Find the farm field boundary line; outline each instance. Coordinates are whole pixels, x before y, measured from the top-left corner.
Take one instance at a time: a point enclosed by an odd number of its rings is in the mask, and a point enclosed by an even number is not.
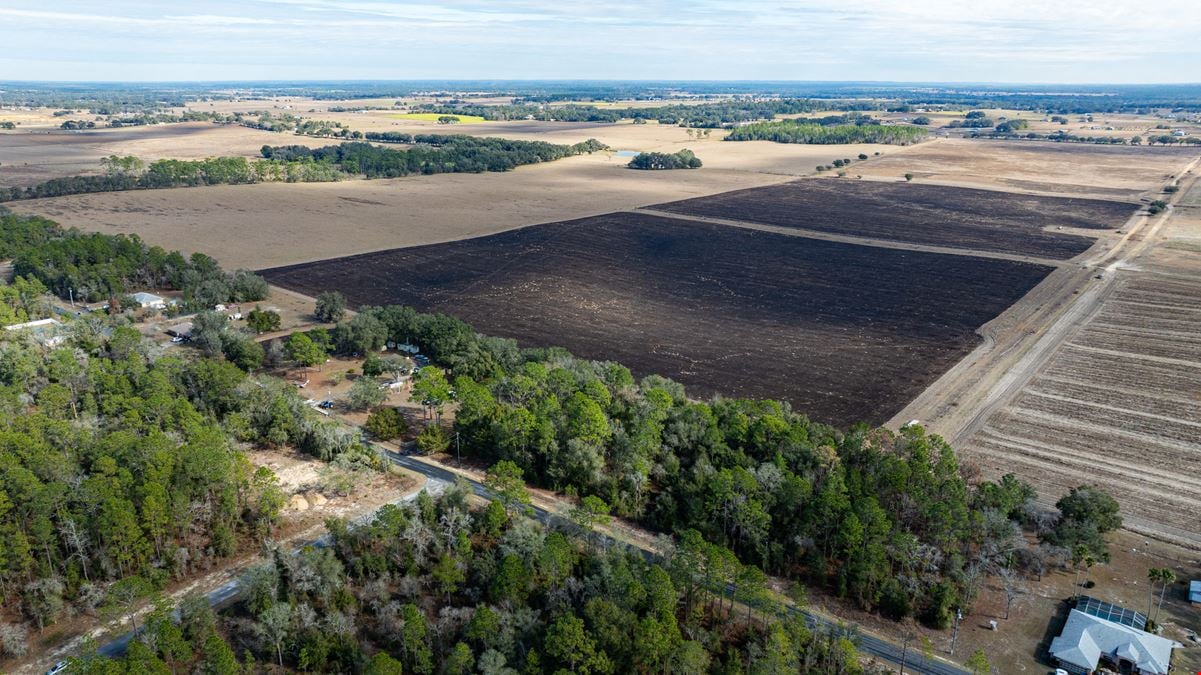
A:
[[[965,179],[915,177],[912,183],[920,185],[970,189],[974,190],[1036,197],[1069,198],[1073,197],[1091,199],[1099,201],[1112,201],[1124,203],[1137,199],[1139,193],[1133,190],[1124,198],[1118,195],[1089,194],[1079,195],[1048,188],[1025,187],[1013,185],[1001,185]],[[895,184],[902,184],[910,182],[901,177],[870,175],[855,175],[855,181]],[[808,176],[799,179],[836,180],[845,180],[847,179],[828,176]]]
[[[867,239],[877,239],[911,245],[981,251],[1043,259],[1071,260],[1091,249],[1102,232],[1112,230],[1127,222],[1136,203],[1107,200],[1034,196],[966,188],[903,183],[802,179],[781,185],[732,191],[716,195],[656,204],[647,208],[685,215],[737,221]]]
[[[633,213],[712,224],[723,225],[805,238],[896,250],[907,250],[958,256],[979,257],[1038,264],[1050,267],[1061,267],[1067,265],[1069,261],[975,249],[956,248],[837,234],[800,228],[779,226],[706,216],[684,214],[658,210],[653,208],[638,208],[628,211]]]

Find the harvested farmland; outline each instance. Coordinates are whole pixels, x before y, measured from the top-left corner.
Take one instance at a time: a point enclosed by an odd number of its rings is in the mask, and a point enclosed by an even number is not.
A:
[[[1053,259],[1068,259],[1090,248],[1093,238],[1059,231],[1055,228],[1103,229],[1121,226],[1133,212],[1134,204],[1114,201],[1036,196],[943,186],[837,180],[804,180],[767,187],[750,189],[658,205],[652,209],[687,215],[735,220],[874,239],[1024,255]]]
[[[815,419],[841,425],[885,420],[977,344],[977,330],[1044,278],[1050,268],[1027,263],[861,246],[636,213],[615,214],[541,225],[468,240],[379,252],[266,270],[263,274],[273,283],[312,295],[331,288],[343,292],[353,304],[399,304],[455,315],[487,333],[517,338],[525,346],[563,346],[582,357],[621,361],[639,374],[662,373],[686,383],[695,394],[783,398]]]
[[[992,475],[1015,471],[1049,498],[1070,487],[1086,483],[1102,486],[1120,502],[1127,526],[1194,545],[1201,541],[1196,524],[1201,502],[1201,486],[1194,477],[1201,450],[1201,286],[1196,279],[1144,274],[1120,280],[1117,292],[1103,304],[1101,310],[1053,356],[1048,365],[970,439],[964,451]]]

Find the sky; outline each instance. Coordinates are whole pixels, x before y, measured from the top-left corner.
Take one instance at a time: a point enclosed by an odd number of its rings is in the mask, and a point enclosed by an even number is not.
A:
[[[0,79],[94,81],[354,80],[358,79],[861,80],[917,82],[1142,83],[1201,82],[1201,11],[1194,0],[796,0],[160,0],[154,1],[0,0]]]

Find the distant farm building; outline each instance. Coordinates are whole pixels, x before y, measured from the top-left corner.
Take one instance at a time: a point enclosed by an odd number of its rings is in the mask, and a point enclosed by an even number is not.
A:
[[[22,331],[26,332],[41,345],[52,348],[62,344],[66,339],[63,329],[63,324],[55,319],[49,318],[6,326],[5,331]]]
[[[183,322],[167,328],[166,333],[174,337],[190,339],[192,334],[193,326],[193,322]]]
[[[1097,672],[1099,664],[1103,663],[1122,673],[1153,675],[1165,675],[1169,672],[1172,650],[1184,647],[1181,644],[1143,631],[1147,619],[1141,614],[1090,598],[1082,598],[1077,609],[1072,609],[1064,629],[1051,643],[1050,654],[1057,666],[1071,673],[1085,675]]]

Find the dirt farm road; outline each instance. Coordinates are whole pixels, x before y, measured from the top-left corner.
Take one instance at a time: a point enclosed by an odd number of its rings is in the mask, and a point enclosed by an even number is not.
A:
[[[1011,261],[1032,263],[1053,267],[1058,267],[1071,264],[1065,261],[1026,255],[976,249],[960,248],[830,233],[800,228],[779,226],[747,221],[672,212],[648,208],[637,208],[630,212],[687,221],[710,223],[791,236],[872,247],[926,252],[948,255],[991,258]]]

